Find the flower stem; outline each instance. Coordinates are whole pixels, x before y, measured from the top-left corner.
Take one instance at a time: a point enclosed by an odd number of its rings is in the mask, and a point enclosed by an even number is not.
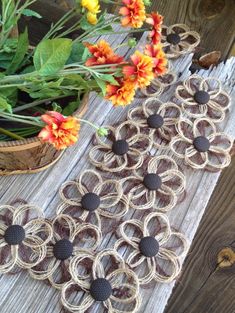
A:
[[[83,120],[85,119],[78,118],[79,121],[89,125],[93,127],[94,129],[99,130],[99,127],[92,123],[87,120]]]
[[[21,140],[24,139],[24,138],[18,135],[13,133],[10,131],[6,130],[2,128],[0,128],[0,133],[1,133],[7,136],[17,140]]]

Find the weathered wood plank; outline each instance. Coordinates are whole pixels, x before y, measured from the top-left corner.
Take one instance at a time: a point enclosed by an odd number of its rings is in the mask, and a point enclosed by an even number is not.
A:
[[[43,207],[48,216],[53,215],[59,200],[57,192],[59,187],[64,180],[77,178],[81,170],[90,166],[87,161],[87,154],[91,140],[92,130],[85,125],[81,131],[80,139],[77,145],[68,150],[56,166],[46,172],[37,175],[1,178],[0,180],[1,188],[0,193],[1,203],[9,202],[19,197]],[[2,287],[0,291],[0,304],[3,312],[19,313],[28,312],[40,313],[42,312],[49,313],[62,311],[58,302],[59,297],[57,292],[51,289],[40,282],[36,282],[31,279],[24,273],[17,276],[2,276],[0,280]],[[186,174],[188,183],[187,190],[191,190],[183,204],[177,206],[169,215],[173,225],[179,230],[185,232],[191,242],[194,236],[208,201],[213,191],[219,177],[220,173],[215,174],[203,172],[197,172],[187,169]],[[86,117],[98,124],[111,124],[125,117],[129,108],[124,108],[113,109],[110,103],[92,95],[89,108]],[[153,290],[143,290],[143,304],[140,312],[153,312],[162,313],[170,296],[174,283],[167,285],[162,285],[158,284]],[[235,65],[235,59],[230,59],[225,66],[219,64],[218,68],[211,71],[200,71],[203,76],[213,75],[227,83],[227,90],[230,94],[234,85],[233,76]],[[190,74],[188,70],[191,62],[192,54],[174,62],[174,67],[176,71],[180,70],[183,78]],[[235,110],[233,106],[224,127],[228,133],[235,134]],[[107,235],[104,239],[101,248],[107,245],[111,246],[115,239]],[[122,42],[124,37],[120,36],[117,38],[112,36],[108,39],[116,44]],[[173,86],[166,94],[164,98],[170,98],[175,90]],[[141,103],[142,99],[136,99],[132,106],[135,106]],[[127,217],[133,216],[131,212]],[[106,110],[104,116],[104,106]]]

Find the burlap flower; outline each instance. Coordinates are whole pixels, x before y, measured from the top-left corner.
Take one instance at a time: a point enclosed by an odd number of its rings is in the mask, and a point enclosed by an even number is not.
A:
[[[153,145],[157,148],[168,148],[170,140],[176,135],[176,131],[175,126],[181,118],[181,110],[179,106],[175,104],[170,102],[164,103],[159,100],[155,98],[149,98],[143,103],[142,107],[134,108],[128,111],[128,118],[140,128],[144,133],[148,135],[151,140]]]
[[[148,137],[141,134],[139,128],[134,124],[129,121],[125,121],[116,128],[112,127],[108,127],[109,131],[109,136],[101,138],[97,134],[96,139],[98,143],[96,146],[91,149],[89,155],[91,163],[95,166],[105,171],[112,172],[119,172],[123,170],[132,170],[137,168],[141,166],[143,161],[143,156],[151,147],[151,143]]]
[[[62,303],[64,307],[71,312],[86,312],[86,310],[90,309],[90,311],[97,310],[97,312],[102,312],[105,308],[107,312],[114,313],[133,313],[137,312],[140,306],[141,302],[139,294],[139,283],[136,274],[128,268],[122,258],[113,250],[107,249],[95,255],[91,253],[80,253],[70,262],[70,272],[72,277],[71,281],[64,285],[61,296]],[[74,297],[79,296],[77,299]]]
[[[93,170],[85,170],[79,177],[78,181],[68,181],[63,184],[60,189],[60,196],[63,202],[57,209],[57,214],[65,213],[71,216],[75,219],[92,222],[101,228],[101,217],[116,219],[118,219],[125,215],[128,210],[128,203],[126,199],[123,195],[122,185],[115,179],[104,180],[100,174]]]
[[[175,96],[179,101],[184,111],[189,117],[198,118],[202,117],[206,117],[210,118],[214,122],[220,122],[224,120],[226,111],[229,107],[231,101],[230,97],[227,93],[222,90],[221,83],[218,79],[212,78],[204,78],[197,75],[193,75],[186,79],[181,85],[176,88]]]
[[[184,192],[186,183],[184,174],[179,169],[175,161],[170,157],[165,155],[163,156],[158,156],[146,159],[145,163],[139,170],[133,171],[133,175],[123,179],[124,189],[125,194],[128,196],[130,208],[131,207],[138,210],[153,209],[157,209],[161,211],[168,211],[174,207],[180,194]]]
[[[50,224],[45,220],[41,209],[32,205],[26,204],[16,207],[9,205],[4,205],[0,206],[0,273],[6,273],[15,271],[17,269],[28,269],[34,266],[43,260],[46,255],[47,248],[46,245],[51,238],[52,234],[52,230]]]
[[[185,54],[190,53],[199,45],[200,41],[200,36],[197,32],[193,31],[190,31],[189,27],[187,25],[183,24],[175,24],[168,27],[164,25],[162,27],[162,45],[167,58],[169,59],[173,58],[177,58]]]
[[[48,279],[52,286],[58,289],[61,289],[64,283],[70,281],[71,277],[68,270],[70,260],[80,252],[83,251],[95,250],[101,241],[101,231],[96,226],[86,223],[76,224],[74,220],[70,216],[61,214],[54,218],[52,222],[53,236],[47,247],[47,253],[43,261],[36,266],[30,269],[29,272],[32,278],[39,280],[46,280]]]
[[[174,280],[179,274],[181,270],[181,264],[180,259],[182,255],[185,255],[188,249],[188,244],[186,238],[182,234],[172,231],[167,216],[161,213],[151,213],[145,218],[143,222],[135,219],[123,222],[120,227],[120,238],[115,244],[114,249],[119,253],[123,252],[125,261],[136,274],[138,275],[140,284],[147,284],[153,281],[164,283],[168,283]],[[178,242],[176,246],[172,246],[174,241]]]
[[[218,131],[214,123],[210,119],[205,118],[201,119],[197,119],[193,122],[187,119],[183,119],[177,124],[178,135],[172,139],[171,144],[170,142],[171,149],[175,154],[178,158],[184,159],[185,163],[195,169],[201,169],[205,168],[209,170],[216,171],[228,166],[231,161],[230,151],[233,144],[233,140],[229,136],[222,132]]]
[[[162,94],[172,85],[176,83],[177,79],[177,75],[176,74],[173,70],[172,66],[170,62],[168,62],[168,68],[166,73],[162,75],[157,76],[155,79],[153,79],[150,85],[150,86],[143,88],[140,90],[144,96],[149,97],[158,97]]]

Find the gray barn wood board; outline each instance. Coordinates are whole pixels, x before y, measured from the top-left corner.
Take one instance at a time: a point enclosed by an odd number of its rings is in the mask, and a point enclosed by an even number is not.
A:
[[[58,190],[63,181],[76,179],[83,169],[92,168],[88,161],[88,152],[91,146],[93,130],[84,124],[81,129],[80,138],[77,144],[66,151],[58,163],[47,171],[39,174],[4,177],[0,177],[0,192],[1,204],[9,203],[17,198],[21,198],[44,209],[46,216],[51,217],[55,214],[56,208],[60,201],[58,195]],[[49,287],[42,282],[33,281],[25,272],[15,276],[0,276],[0,313],[58,313],[62,311],[59,301],[59,292]],[[185,200],[168,214],[174,227],[186,235],[191,243],[195,234],[208,202],[221,173],[210,173],[202,171],[185,170],[187,181],[187,196]],[[85,117],[99,125],[109,125],[121,120],[125,119],[128,110],[132,107],[140,104],[143,100],[137,98],[131,106],[124,108],[112,108],[111,104],[92,93],[90,97],[89,109]],[[143,301],[140,313],[162,313],[172,292],[175,283],[167,284],[158,284],[152,289],[142,291]],[[204,77],[215,76],[225,83],[226,90],[235,97],[234,88],[235,58],[230,58],[225,65],[221,64],[216,68],[206,71],[202,70],[198,73]],[[193,55],[188,55],[173,62],[173,69],[180,74],[180,80],[190,75],[189,68]],[[233,103],[223,127],[228,134],[235,136],[235,111]],[[125,41],[125,35],[117,36],[106,36],[107,40],[115,46]],[[111,247],[115,239],[109,235],[106,235],[100,248]],[[176,87],[172,86],[161,99],[166,100],[170,99]],[[120,53],[132,54],[132,51],[122,46]],[[139,41],[139,47],[143,47],[146,35]],[[132,209],[126,218],[133,216]]]

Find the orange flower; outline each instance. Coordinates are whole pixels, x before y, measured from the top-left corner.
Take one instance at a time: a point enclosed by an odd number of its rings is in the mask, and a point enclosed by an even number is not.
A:
[[[122,0],[122,1],[125,6],[120,9],[119,13],[123,16],[122,21],[122,25],[125,27],[130,26],[128,27],[138,28],[142,27],[143,24],[146,18],[145,10],[145,6],[143,0]]]
[[[76,143],[78,139],[78,133],[80,126],[77,120],[73,117],[65,117],[61,114],[57,112],[51,111],[41,116],[42,121],[43,121],[47,124],[41,131],[38,136],[42,139],[42,141],[51,143],[55,148],[59,150],[67,148],[67,147]]]
[[[94,45],[87,43],[85,43],[86,47],[88,48],[90,52],[93,56],[86,61],[86,66],[90,66],[106,64],[114,64],[123,62],[124,58],[114,53],[113,49],[110,46],[105,40],[101,40],[101,41]]]
[[[167,59],[160,43],[156,45],[146,45],[145,52],[146,55],[153,58],[154,66],[153,71],[155,75],[155,76],[162,75],[166,73],[167,61]]]
[[[154,77],[153,71],[154,63],[152,57],[148,56],[145,55],[138,51],[136,51],[134,55],[131,56],[131,58],[133,65],[125,66],[123,68],[123,72],[126,77],[132,77],[135,82],[139,88],[143,88],[149,85],[151,85],[150,84]]]
[[[150,14],[149,14],[146,20],[146,24],[147,23],[151,25],[152,25],[152,29],[150,33],[150,37],[153,44],[155,45],[159,43],[161,39],[161,27],[163,20],[163,16],[160,15],[160,14],[153,12]]]
[[[119,86],[115,86],[110,84],[107,85],[106,90],[106,96],[105,98],[111,101],[112,101],[113,105],[116,106],[125,106],[129,104],[133,101],[135,94],[135,83],[131,80],[127,78],[120,78],[122,79],[117,79],[119,83]]]

